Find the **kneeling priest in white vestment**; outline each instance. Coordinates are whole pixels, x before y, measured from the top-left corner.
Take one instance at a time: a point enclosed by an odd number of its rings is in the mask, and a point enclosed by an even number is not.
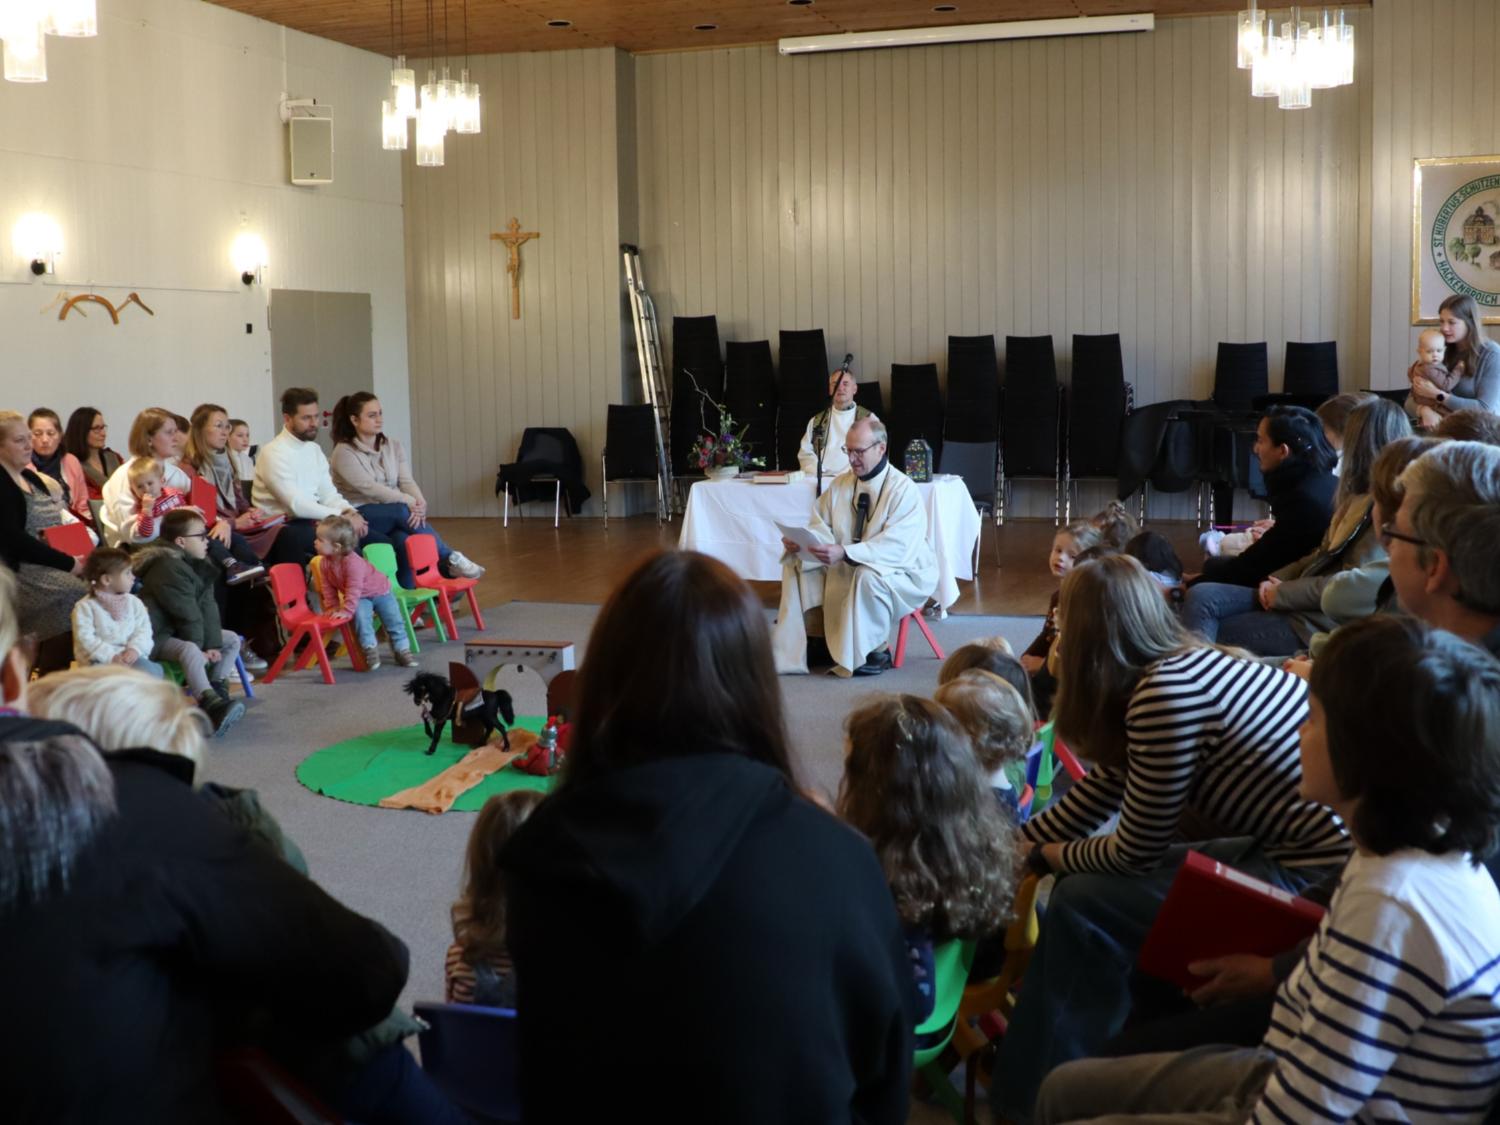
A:
[[[887,462],[887,431],[879,419],[873,416],[858,420],[847,432],[846,447],[850,468],[829,484],[818,501],[808,530],[816,544],[802,548],[784,537],[782,597],[772,644],[779,673],[807,673],[807,634],[822,632],[839,676],[879,674],[892,665],[888,644],[894,625],[904,615],[923,606],[938,584],[937,560],[928,539],[928,515],[917,488],[906,475]]]

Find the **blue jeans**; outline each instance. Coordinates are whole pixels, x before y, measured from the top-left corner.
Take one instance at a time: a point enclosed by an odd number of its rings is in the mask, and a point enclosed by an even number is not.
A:
[[[468,1125],[470,1118],[453,1105],[401,1043],[388,1046],[375,1053],[355,1075],[344,1090],[332,1097],[337,1109],[348,1118],[372,1125]]]
[[[414,530],[409,527],[410,510],[405,504],[365,504],[357,509],[370,525],[370,537],[362,542],[389,542],[395,547],[397,563],[397,582],[404,589],[414,588],[414,579],[407,556],[406,540],[415,534],[426,534],[432,536],[436,543],[440,567],[446,575],[446,563],[452,550],[429,525],[424,524],[420,529]]]
[[[1291,656],[1303,646],[1287,614],[1260,609],[1257,589],[1221,583],[1199,583],[1188,588],[1181,607],[1181,617],[1183,625],[1212,642],[1241,647],[1261,656]]]
[[[996,1114],[1021,1123],[1030,1122],[1039,1085],[1053,1068],[1072,1059],[1095,1055],[1123,1027],[1131,1007],[1131,971],[1140,948],[1190,845],[1172,846],[1154,870],[1142,876],[1075,874],[1059,877],[1043,915],[1038,941],[1022,980],[1019,1001],[1001,1045],[990,1097]],[[1284,868],[1268,859],[1255,839],[1235,838],[1190,846],[1251,876],[1296,893],[1327,873],[1326,868]]]
[[[164,679],[165,673],[161,665],[141,655],[134,664],[124,666],[144,673],[156,679]],[[90,665],[97,665],[109,662],[97,661],[91,661]]]
[[[358,641],[362,648],[372,648],[377,644],[373,616],[378,613],[395,650],[402,651],[410,648],[400,605],[392,592],[376,596],[361,598],[356,607],[353,621]]]

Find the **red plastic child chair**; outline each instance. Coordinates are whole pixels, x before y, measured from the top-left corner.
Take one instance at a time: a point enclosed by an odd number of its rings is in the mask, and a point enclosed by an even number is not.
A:
[[[405,543],[409,564],[413,574],[415,587],[437,590],[440,595],[437,601],[438,611],[450,635],[457,639],[458,632],[449,599],[452,594],[462,593],[466,594],[475,626],[479,631],[485,628],[474,590],[478,579],[444,578],[439,571],[436,541],[432,535],[416,534],[408,537]]]
[[[269,574],[271,591],[277,614],[289,637],[288,641],[263,677],[263,683],[271,684],[301,643],[306,639],[307,645],[294,666],[294,670],[303,670],[316,658],[325,683],[334,684],[335,679],[327,657],[325,633],[339,632],[353,659],[358,660],[362,651],[356,643],[350,621],[336,622],[326,614],[315,614],[307,604],[307,587],[304,572],[295,564],[284,563],[271,566]]]
[[[914,621],[930,646],[935,657],[940,660],[945,659],[945,653],[939,645],[922,615],[920,609],[904,616],[900,622],[892,667],[899,669],[903,666],[908,637],[909,627]]]
[[[95,546],[84,523],[70,522],[42,529],[42,535],[48,546],[56,550],[74,557],[87,557],[92,554]]]

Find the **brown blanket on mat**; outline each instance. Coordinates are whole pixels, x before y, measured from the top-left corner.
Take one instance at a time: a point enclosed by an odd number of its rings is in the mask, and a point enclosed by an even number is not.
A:
[[[448,811],[459,796],[481,782],[486,777],[502,769],[527,752],[538,741],[535,733],[522,730],[511,730],[508,735],[512,749],[507,752],[492,744],[472,750],[456,763],[421,785],[412,787],[382,799],[378,805],[385,808],[413,808],[435,815]]]

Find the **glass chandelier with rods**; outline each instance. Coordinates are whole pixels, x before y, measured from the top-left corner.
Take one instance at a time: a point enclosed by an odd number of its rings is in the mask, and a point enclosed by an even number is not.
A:
[[[429,54],[427,82],[417,88],[414,71],[407,66],[404,39],[404,3],[398,18],[398,0],[391,0],[391,48],[394,55],[389,96],[382,101],[382,142],[385,149],[402,150],[408,148],[407,120],[416,120],[416,163],[423,167],[441,167],[444,162],[444,139],[447,133],[474,134],[481,132],[480,87],[471,77],[468,65],[468,0],[463,1],[464,64],[458,80],[452,79],[449,62],[446,0],[442,11],[444,56],[440,79],[436,65],[436,17],[432,0],[427,0],[426,14]],[[399,39],[395,28],[399,18],[401,29]]]
[[[1305,109],[1311,106],[1311,91],[1352,84],[1354,68],[1354,27],[1346,22],[1343,10],[1322,9],[1318,22],[1303,19],[1303,8],[1293,6],[1279,23],[1274,14],[1256,7],[1255,0],[1251,0],[1251,6],[1238,15],[1237,66],[1251,71],[1251,92],[1254,97],[1276,97],[1281,109]]]
[[[3,73],[6,80],[21,83],[38,83],[47,81],[45,37],[87,38],[96,36],[98,28],[96,0],[0,0],[0,38],[3,42]]]

